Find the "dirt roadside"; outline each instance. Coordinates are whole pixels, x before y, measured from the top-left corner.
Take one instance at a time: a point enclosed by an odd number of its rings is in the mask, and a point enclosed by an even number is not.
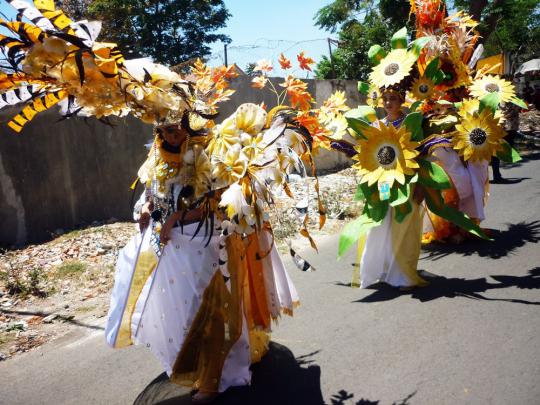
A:
[[[50,241],[0,252],[0,362],[65,335],[76,328],[86,327],[95,328],[104,324],[108,309],[110,292],[114,278],[114,266],[119,251],[138,230],[134,223],[108,221],[112,223],[95,223],[87,228],[69,231],[60,235],[54,235]],[[307,182],[299,181],[293,183],[291,189],[293,195],[302,195],[301,190],[309,189],[310,199],[310,231],[315,240],[319,236],[338,232],[346,221],[359,213],[360,208],[353,198],[358,180],[352,168],[319,177],[321,194],[327,210],[327,221],[323,230],[318,230],[318,216],[316,208],[314,179],[310,178]],[[278,208],[272,216],[278,248],[283,254],[288,251],[286,240],[290,240],[297,249],[310,244],[307,240],[297,234],[298,220],[294,207],[295,201],[283,195],[276,203]]]

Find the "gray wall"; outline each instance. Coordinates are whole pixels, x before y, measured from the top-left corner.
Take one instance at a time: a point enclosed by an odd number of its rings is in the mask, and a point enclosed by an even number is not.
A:
[[[68,229],[96,221],[113,218],[124,220],[132,218],[130,204],[132,193],[130,186],[147,154],[144,146],[152,137],[152,127],[132,118],[112,119],[114,127],[107,126],[94,119],[74,118],[58,122],[59,114],[53,110],[41,113],[18,135],[11,131],[5,124],[18,109],[0,111],[0,245],[11,245],[45,240],[57,229]],[[221,117],[227,117],[243,102],[265,102],[270,109],[276,103],[274,94],[251,88],[250,78],[243,76],[236,79],[231,86],[237,91],[231,99],[220,107]],[[354,108],[360,101],[355,82],[335,80],[321,81],[308,80],[309,88],[319,104],[335,90],[345,90],[349,105]],[[322,171],[333,170],[347,166],[351,162],[340,154],[323,151],[316,159],[318,169]],[[273,79],[276,85],[284,79]]]

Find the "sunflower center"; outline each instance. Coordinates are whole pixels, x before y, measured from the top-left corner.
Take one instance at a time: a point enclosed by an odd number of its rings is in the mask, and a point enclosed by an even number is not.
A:
[[[499,87],[496,83],[489,83],[485,86],[485,90],[490,93],[497,92],[499,92],[500,88]]]
[[[427,93],[429,90],[429,86],[426,84],[421,84],[419,87],[419,91],[422,93]]]
[[[388,146],[382,146],[377,153],[377,159],[380,165],[386,166],[391,164],[395,159],[396,155],[395,151],[392,147]]]
[[[398,72],[399,68],[399,65],[396,63],[390,63],[389,66],[388,64],[384,70],[385,75],[390,76],[391,76]]]
[[[470,132],[469,137],[470,141],[475,145],[479,146],[485,143],[487,136],[486,132],[483,129],[479,128],[475,128]]]

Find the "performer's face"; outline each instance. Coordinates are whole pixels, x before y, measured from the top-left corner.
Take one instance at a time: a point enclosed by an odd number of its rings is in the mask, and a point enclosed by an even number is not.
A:
[[[383,100],[384,108],[388,115],[398,115],[401,109],[402,101],[401,97],[397,93],[393,92],[387,92],[382,95]]]
[[[159,128],[159,132],[163,138],[166,142],[173,146],[180,146],[184,142],[188,135],[187,131],[181,128],[177,125],[169,125]]]

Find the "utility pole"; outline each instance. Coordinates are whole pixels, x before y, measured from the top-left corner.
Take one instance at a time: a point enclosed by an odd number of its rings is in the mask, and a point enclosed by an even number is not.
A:
[[[227,47],[227,43],[225,43],[224,46],[224,54],[225,62],[225,66],[228,67],[228,62]]]
[[[331,46],[332,40],[331,38],[327,38],[329,51],[329,55],[332,69],[332,78],[335,79],[336,77],[336,73],[334,65],[334,61],[333,59]]]

